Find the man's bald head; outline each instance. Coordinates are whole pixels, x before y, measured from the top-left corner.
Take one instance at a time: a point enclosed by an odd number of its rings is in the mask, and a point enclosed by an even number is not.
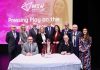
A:
[[[11,25],[11,30],[14,31],[16,30],[16,26],[15,25]]]
[[[68,35],[64,35],[63,38],[66,43],[67,41],[68,43],[69,39]]]

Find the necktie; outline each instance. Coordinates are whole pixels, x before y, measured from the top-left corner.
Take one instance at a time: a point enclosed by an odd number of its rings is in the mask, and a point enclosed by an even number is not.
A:
[[[13,32],[14,38],[16,38],[16,32]]]
[[[27,36],[27,32],[24,32],[25,36],[26,38]]]
[[[74,47],[76,47],[76,36],[74,31]]]
[[[51,27],[49,27],[49,34],[51,34]]]
[[[32,53],[32,44],[29,44],[30,48],[30,52]]]
[[[35,28],[34,30],[37,36],[37,29]]]
[[[76,47],[76,40],[74,38],[74,47]]]

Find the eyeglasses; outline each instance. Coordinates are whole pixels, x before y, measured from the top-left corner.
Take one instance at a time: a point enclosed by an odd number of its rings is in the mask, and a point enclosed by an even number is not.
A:
[[[30,40],[34,40],[32,39],[27,39]]]

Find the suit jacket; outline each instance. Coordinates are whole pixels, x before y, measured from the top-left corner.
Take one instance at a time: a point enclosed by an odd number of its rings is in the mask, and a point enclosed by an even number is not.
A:
[[[45,31],[47,38],[49,38],[51,42],[53,41],[53,37],[54,29],[55,28],[51,27],[51,33],[49,33],[48,28],[47,26],[45,29]]]
[[[6,36],[6,42],[8,43],[8,47],[13,47],[18,46],[19,38],[19,34],[20,33],[16,32],[16,38],[14,38],[14,36],[12,32],[13,31],[11,31],[7,33]]]
[[[26,55],[28,52],[32,53],[34,56],[34,54],[38,54],[38,48],[37,43],[32,43],[32,46],[29,46],[29,43],[27,42],[23,44],[22,50],[22,54]]]
[[[35,41],[36,41],[37,35],[33,28],[29,30],[29,36],[32,36],[34,40]],[[36,29],[36,30],[38,34],[38,29]]]
[[[70,35],[72,31],[71,29],[68,29],[67,34],[69,38],[70,42],[71,40],[71,36]],[[62,40],[65,33],[65,29],[63,29],[61,33],[62,38]]]
[[[61,40],[61,33],[58,32],[56,37],[55,38],[56,31],[53,36],[53,42],[57,42],[57,40],[60,44]],[[54,53],[57,53],[58,52],[58,48],[59,44],[54,44],[54,48],[53,49]]]
[[[37,39],[36,39],[38,44],[40,44],[41,45],[43,41],[41,34],[42,33],[38,33],[37,35]],[[46,38],[46,33],[45,36]]]
[[[57,36],[55,38],[56,31],[53,35],[53,41],[59,41],[60,43],[61,39],[61,33],[57,33]]]
[[[81,36],[83,34],[79,31],[77,31],[76,38],[76,46],[78,49],[79,45],[79,39]],[[71,33],[71,41],[73,44],[73,40],[72,42],[73,38],[73,30]],[[73,45],[73,47],[74,47],[74,46]]]
[[[59,46],[58,51],[60,53],[63,51],[67,51],[69,53],[73,53],[73,46],[71,42],[69,42],[69,45],[66,45],[65,42],[61,42]]]
[[[36,40],[38,45],[39,51],[39,53],[41,53],[43,46],[42,41],[43,43],[43,40],[41,34],[42,33],[38,33],[37,35],[37,39]],[[46,33],[45,36],[46,38]]]
[[[20,32],[20,37],[22,42],[25,43],[27,40],[27,38],[29,34],[26,30],[26,36],[24,32]]]

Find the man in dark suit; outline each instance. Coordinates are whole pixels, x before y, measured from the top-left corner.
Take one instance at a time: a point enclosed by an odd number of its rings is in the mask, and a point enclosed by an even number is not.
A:
[[[32,41],[36,41],[38,30],[36,27],[36,24],[33,23],[33,25],[32,29],[29,30],[29,36],[32,36],[34,40]]]
[[[79,38],[80,38],[82,33],[79,31],[78,30],[78,26],[75,24],[73,24],[72,29],[71,36],[71,40],[73,44],[73,51],[76,56],[79,57]]]
[[[73,46],[71,42],[70,43],[68,35],[64,35],[63,38],[63,40],[60,44],[58,50],[58,52],[64,55],[65,54],[69,54],[73,53]]]
[[[54,29],[51,25],[51,24],[50,22],[46,28],[45,27],[45,32],[48,39],[50,39],[51,43],[53,42],[53,37]]]
[[[15,57],[20,53],[20,49],[19,51],[20,47],[18,46],[19,38],[19,34],[16,30],[16,27],[12,25],[11,27],[11,31],[6,34],[6,41],[8,44],[8,51],[10,59],[11,60]]]
[[[62,40],[64,35],[68,35],[70,41],[71,39],[70,35],[72,30],[70,28],[69,30],[69,25],[70,24],[66,23],[65,28],[62,30],[61,34],[62,38]]]

